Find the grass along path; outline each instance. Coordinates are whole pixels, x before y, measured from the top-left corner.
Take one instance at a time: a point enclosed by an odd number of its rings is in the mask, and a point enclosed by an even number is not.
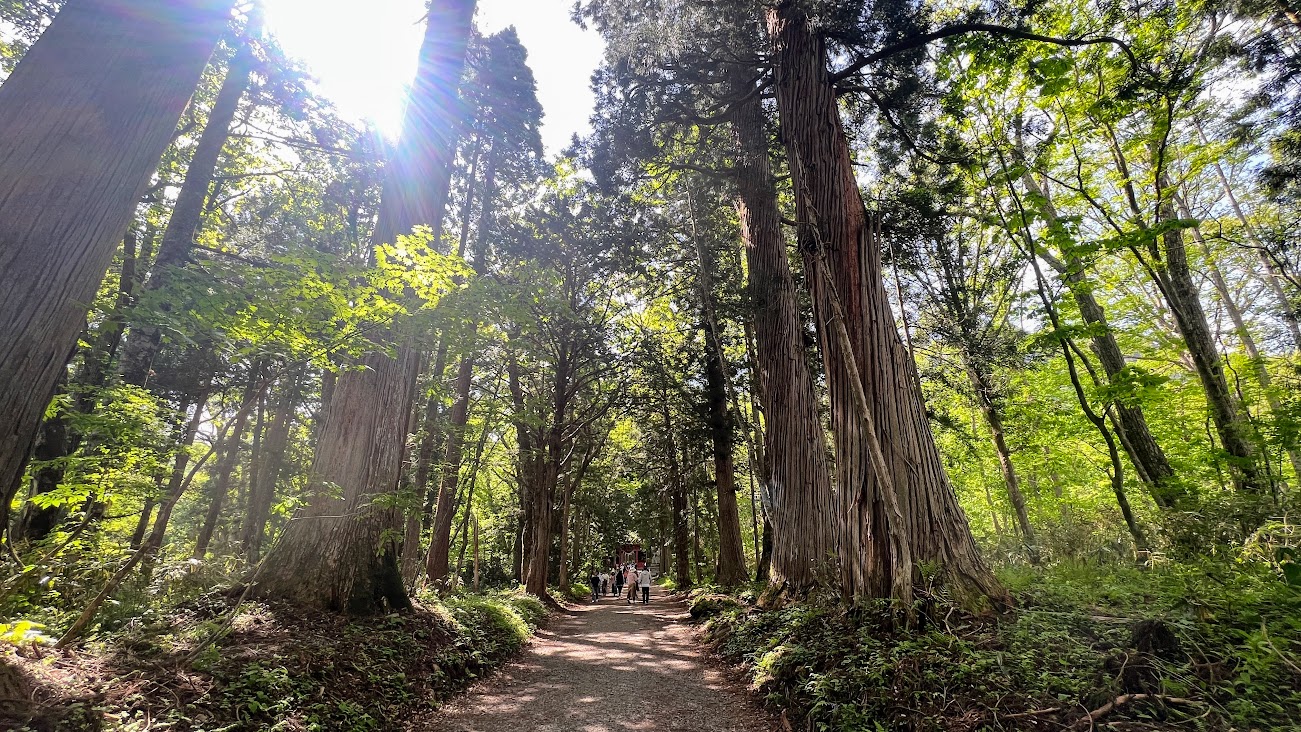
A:
[[[432,716],[411,725],[412,732],[625,732],[762,732],[779,728],[725,673],[708,665],[705,651],[694,629],[688,625],[685,602],[665,596],[656,586],[649,605],[629,605],[621,598],[608,597],[552,620],[523,655]]]

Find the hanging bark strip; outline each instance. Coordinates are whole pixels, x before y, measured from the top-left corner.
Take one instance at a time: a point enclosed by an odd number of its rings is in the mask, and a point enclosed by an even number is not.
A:
[[[232,12],[234,0],[87,0],[68,4],[0,87],[0,250],[0,448],[0,473],[5,495],[0,496],[0,527],[7,527],[9,506],[19,482],[7,479],[22,473],[40,422],[99,285],[154,169]]]
[[[837,464],[842,589],[848,596],[886,597],[908,585],[912,570],[901,553],[890,552],[889,537],[906,538],[910,562],[934,562],[959,594],[1005,604],[1008,596],[981,559],[931,434],[920,393],[916,390],[915,366],[901,343],[885,289],[878,243],[871,235],[829,73],[824,42],[816,34],[802,1],[783,0],[767,11],[768,30],[774,47],[774,80],[783,136],[792,165],[800,243],[808,271],[815,274],[825,261],[825,275],[809,278],[827,372]],[[880,444],[879,460],[860,408],[865,400]],[[888,491],[892,488],[904,526],[891,527]],[[893,576],[905,568],[910,574],[907,580]]]

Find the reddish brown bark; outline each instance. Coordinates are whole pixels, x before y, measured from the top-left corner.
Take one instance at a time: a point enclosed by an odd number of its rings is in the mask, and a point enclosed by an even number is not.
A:
[[[825,43],[815,32],[803,1],[782,0],[767,11],[768,28],[774,46],[775,90],[796,195],[800,250],[804,255],[827,374],[836,457],[842,591],[852,597],[894,597],[907,602],[916,561],[935,563],[959,592],[1003,602],[1006,594],[981,559],[946,474],[926,418],[913,363],[898,334],[882,277],[879,244],[869,226],[828,69]]]

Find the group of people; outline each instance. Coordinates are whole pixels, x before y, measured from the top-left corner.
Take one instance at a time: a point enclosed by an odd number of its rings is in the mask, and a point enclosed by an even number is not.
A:
[[[595,603],[607,593],[615,597],[625,596],[628,605],[637,600],[639,589],[641,604],[648,604],[651,584],[651,574],[648,568],[637,569],[632,563],[599,571],[594,570],[588,579],[591,589],[591,601]]]

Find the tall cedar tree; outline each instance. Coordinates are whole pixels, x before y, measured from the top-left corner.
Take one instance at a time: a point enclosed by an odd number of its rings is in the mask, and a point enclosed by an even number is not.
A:
[[[0,87],[0,128],[5,130],[0,146],[0,425],[0,481],[0,527],[8,526],[8,512],[46,407],[63,373],[90,304],[154,169],[232,13],[232,0],[83,0],[69,3]]]

